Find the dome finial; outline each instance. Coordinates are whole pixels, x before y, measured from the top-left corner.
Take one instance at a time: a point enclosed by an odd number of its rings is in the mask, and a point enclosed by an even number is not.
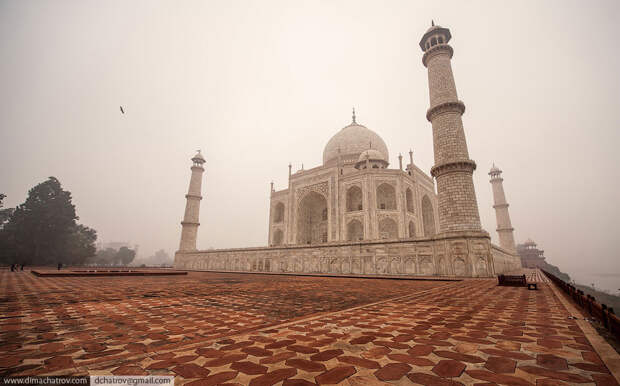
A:
[[[356,122],[356,118],[355,109],[353,106],[352,111],[352,123],[355,124]]]
[[[434,21],[432,18],[431,25],[434,26],[435,26]]]
[[[190,159],[194,162],[194,166],[200,166],[205,163],[205,159],[201,153],[201,150],[197,150],[196,154]]]

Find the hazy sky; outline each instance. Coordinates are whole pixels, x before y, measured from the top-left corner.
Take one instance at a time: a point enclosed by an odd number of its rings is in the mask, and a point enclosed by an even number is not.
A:
[[[198,243],[200,248],[258,246],[267,243],[269,183],[273,180],[278,190],[286,187],[289,160],[295,169],[319,166],[326,141],[350,121],[351,107],[356,106],[358,121],[381,135],[389,148],[392,168],[398,165],[397,153],[414,149],[414,162],[428,173],[433,163],[431,126],[424,117],[429,104],[427,76],[418,42],[432,20],[452,30],[453,64],[458,93],[468,109],[463,118],[471,158],[479,164],[474,179],[483,227],[497,240],[488,171],[494,161],[504,172],[504,184],[517,241],[532,237],[545,250],[549,261],[577,278],[601,274],[616,275],[610,288],[620,288],[620,259],[618,255],[620,108],[619,46],[620,2],[616,1],[188,1],[1,1],[0,15],[0,192],[7,193],[6,207],[24,202],[28,189],[53,174],[72,192],[81,222],[98,230],[100,241],[127,241],[140,246],[139,254],[146,257],[162,247],[172,254],[178,245],[192,154],[200,148],[207,159]]]

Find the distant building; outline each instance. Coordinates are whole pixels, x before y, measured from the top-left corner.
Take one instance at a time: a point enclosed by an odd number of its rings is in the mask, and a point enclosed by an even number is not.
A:
[[[107,242],[103,243],[103,242],[98,245],[98,249],[106,249],[110,248],[115,249],[119,249],[123,247],[131,248],[131,245],[127,242]]]
[[[513,252],[515,251],[514,228],[512,227],[508,209],[509,205],[507,202],[503,186],[503,178],[501,177],[502,171],[493,164],[493,166],[488,174],[491,176],[490,182],[492,186],[494,201],[493,207],[496,213],[497,229],[500,247]]]
[[[537,244],[529,238],[525,243],[517,245],[517,252],[521,259],[522,266],[526,268],[545,268],[547,265],[544,255],[544,251],[537,248]]]
[[[137,254],[138,249],[138,245],[134,245],[132,246],[129,242],[117,241],[113,241],[111,242],[102,242],[96,243],[96,249],[99,250],[111,249],[118,250],[123,247],[125,247],[134,250]]]

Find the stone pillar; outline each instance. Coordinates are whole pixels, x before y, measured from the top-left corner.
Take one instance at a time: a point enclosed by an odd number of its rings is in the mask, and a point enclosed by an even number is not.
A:
[[[492,186],[494,201],[493,207],[496,213],[497,229],[500,247],[513,252],[516,252],[513,230],[515,229],[512,227],[508,209],[509,205],[506,201],[503,185],[503,179],[501,176],[502,171],[494,165],[493,166],[488,174],[491,176],[490,182]]]
[[[451,37],[449,29],[434,25],[424,34],[420,42],[420,46],[424,52],[422,61],[428,71],[430,106],[425,117],[432,123],[435,165],[431,168],[431,175],[437,180],[439,229],[440,233],[464,231],[481,231],[478,207],[472,177],[476,164],[469,156],[461,117],[465,110],[465,105],[458,99],[451,64],[453,49],[447,44]]]
[[[193,164],[191,168],[192,172],[188,192],[186,196],[186,207],[183,221],[181,222],[182,228],[181,238],[179,252],[190,251],[196,251],[197,232],[199,225],[199,217],[200,201],[202,200],[201,191],[202,177],[204,170],[203,165],[205,161],[199,150],[198,153],[192,158]]]

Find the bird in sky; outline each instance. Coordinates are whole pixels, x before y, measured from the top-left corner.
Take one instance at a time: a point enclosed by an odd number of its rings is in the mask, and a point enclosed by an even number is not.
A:
[[[123,115],[125,113],[123,108],[124,107],[120,106],[120,110]]]

